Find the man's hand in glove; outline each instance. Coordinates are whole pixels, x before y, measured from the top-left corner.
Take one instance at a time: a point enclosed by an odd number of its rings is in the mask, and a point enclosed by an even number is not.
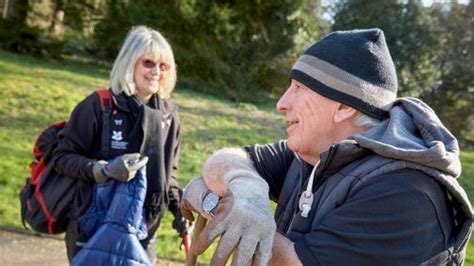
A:
[[[101,183],[106,182],[108,178],[113,178],[119,181],[123,182],[127,182],[133,178],[138,170],[142,167],[145,166],[148,161],[147,155],[141,158],[139,153],[134,153],[132,154],[126,154],[117,157],[108,163],[108,162],[101,160],[96,162],[93,167],[93,174],[95,179],[97,183]]]
[[[219,243],[211,261],[211,265],[224,265],[234,251],[232,265],[246,265],[253,260],[254,265],[266,265],[271,255],[273,237],[275,233],[276,227],[269,204],[268,185],[258,174],[244,151],[235,149],[228,149],[216,153],[208,159],[203,171],[204,181],[208,181],[205,175],[211,175],[210,181],[218,180],[222,183],[221,191],[225,191],[224,197],[219,202],[215,216],[198,237],[191,247],[191,254],[198,255],[205,251],[212,243],[215,238],[221,236]]]
[[[184,190],[183,197],[181,201],[181,205],[180,206],[181,212],[186,219],[190,221],[194,221],[193,212],[197,212],[206,217],[206,215],[202,207],[202,203],[204,198],[209,191],[202,177],[196,177],[189,181]]]

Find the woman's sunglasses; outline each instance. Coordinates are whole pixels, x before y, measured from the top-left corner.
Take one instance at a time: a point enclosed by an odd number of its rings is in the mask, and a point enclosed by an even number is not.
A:
[[[161,71],[165,71],[169,70],[170,66],[168,64],[164,63],[157,63],[154,61],[150,59],[145,59],[141,61],[143,67],[150,69],[156,68],[157,64],[160,70]]]

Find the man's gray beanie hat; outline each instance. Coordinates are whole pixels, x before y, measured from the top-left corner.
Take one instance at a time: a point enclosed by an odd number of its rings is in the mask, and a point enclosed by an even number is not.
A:
[[[381,120],[385,119],[396,97],[397,91],[397,80],[396,71],[382,30],[378,29],[366,29],[368,30],[337,31],[327,36],[320,41],[314,44],[296,61],[290,73],[290,78],[299,81],[316,92],[323,96],[348,105],[374,118]]]

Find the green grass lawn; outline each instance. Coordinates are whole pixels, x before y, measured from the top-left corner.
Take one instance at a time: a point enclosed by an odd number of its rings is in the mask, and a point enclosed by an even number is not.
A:
[[[470,150],[462,150],[461,155],[462,167],[462,174],[460,178],[460,183],[465,189],[469,196],[470,201],[473,206],[474,204],[474,151]],[[467,255],[467,259],[466,260],[465,265],[474,265],[474,236],[472,236],[466,251]]]
[[[53,122],[67,119],[73,107],[87,95],[100,88],[108,88],[108,69],[85,64],[70,62],[48,62],[27,56],[17,55],[0,50],[0,150],[4,151],[0,155],[0,224],[21,227],[18,193],[29,173],[28,163],[33,159],[32,146],[39,132]],[[178,174],[179,182],[182,186],[191,178],[200,174],[201,167],[205,159],[212,151],[225,146],[239,146],[252,143],[266,143],[285,137],[283,117],[275,112],[272,104],[257,106],[249,104],[237,104],[178,87],[172,98],[179,105],[183,134],[180,164]],[[167,212],[158,232],[159,239],[158,254],[163,257],[182,260],[185,256],[179,249],[180,240],[171,226],[172,216]],[[470,195],[474,195],[474,151],[462,151],[463,174],[460,180]],[[211,251],[199,257],[199,261],[205,263],[209,261]],[[474,254],[474,244],[468,246],[468,254]],[[474,258],[469,257],[465,265],[474,265]]]

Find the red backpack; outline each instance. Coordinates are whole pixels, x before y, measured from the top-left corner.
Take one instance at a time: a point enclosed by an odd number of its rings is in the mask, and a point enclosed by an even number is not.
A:
[[[30,225],[32,229],[40,233],[57,234],[65,232],[69,221],[69,212],[74,203],[74,199],[76,192],[76,179],[60,175],[54,170],[54,162],[55,158],[52,156],[58,143],[58,133],[63,129],[67,122],[63,121],[51,125],[42,132],[37,138],[34,145],[33,154],[36,160],[30,163],[31,173],[31,177],[26,178],[26,183],[20,192],[21,214],[23,225],[26,227],[25,221]],[[102,113],[102,151],[106,154],[108,150],[110,138],[109,133],[110,123],[109,118],[112,111],[113,103],[110,90],[99,90],[95,92],[99,95],[100,101],[100,106]]]

